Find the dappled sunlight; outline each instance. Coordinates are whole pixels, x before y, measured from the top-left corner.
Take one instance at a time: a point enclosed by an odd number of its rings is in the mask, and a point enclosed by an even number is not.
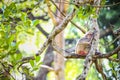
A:
[[[25,42],[27,43],[22,44],[19,46],[20,50],[21,51],[25,51],[28,55],[32,55],[36,53],[38,50],[38,49],[34,43],[30,42]]]
[[[59,1],[51,0],[1,0],[0,3],[0,80],[120,80],[120,54],[119,56],[120,48],[119,44],[120,42],[120,0],[57,0]],[[57,55],[58,52],[61,55]]]

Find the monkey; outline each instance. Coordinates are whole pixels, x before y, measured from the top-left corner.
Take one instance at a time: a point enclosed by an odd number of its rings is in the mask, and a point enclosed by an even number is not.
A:
[[[88,54],[91,47],[91,44],[94,36],[94,32],[92,31],[88,31],[85,35],[85,36],[78,40],[78,41],[76,45],[75,53],[82,56],[86,56]]]

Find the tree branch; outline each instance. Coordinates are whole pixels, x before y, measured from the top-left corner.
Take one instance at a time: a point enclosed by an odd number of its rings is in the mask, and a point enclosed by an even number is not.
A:
[[[119,35],[120,35],[120,28],[115,31],[114,30],[114,34]]]
[[[94,60],[95,66],[98,72],[102,75],[103,79],[103,80],[107,80],[107,78],[103,71],[103,70],[102,66],[103,68],[102,63],[103,62],[99,61],[99,64],[97,60],[98,59]]]
[[[75,26],[81,31],[85,34],[87,32],[85,30],[77,25],[72,21],[70,20],[71,23]],[[54,2],[53,0],[50,1],[54,4],[54,5],[64,17],[66,17],[64,13],[60,11],[60,10]]]
[[[38,56],[42,54],[42,53],[46,48],[49,44],[50,42],[51,44],[52,39],[59,33],[63,30],[64,30],[64,29],[67,25],[70,20],[74,17],[76,10],[75,12],[75,8],[71,13],[66,16],[65,18],[61,23],[61,24],[56,27],[55,28],[48,37],[48,39],[47,39],[39,50],[37,54],[35,55]],[[32,57],[26,57],[21,60],[23,61],[33,59],[34,59],[34,56],[30,56]]]
[[[114,55],[115,54],[117,54],[120,50],[120,46],[119,46],[112,51],[108,53],[104,54],[103,55],[100,51],[101,54],[95,55],[92,57],[97,58],[108,58]],[[68,53],[70,54],[65,54],[65,57],[69,59],[70,58],[82,58],[83,59],[87,56],[83,56],[73,53]]]
[[[54,68],[51,67],[46,65],[41,65],[42,68],[45,68],[50,71],[55,71]]]
[[[120,59],[115,59],[110,57],[106,58],[110,60],[110,61],[119,62],[120,62]]]
[[[107,58],[113,55],[118,53],[120,50],[120,46],[117,47],[117,48],[112,51],[108,53],[99,55],[95,55],[94,57],[99,58]]]
[[[44,63],[42,64],[46,66],[41,66],[41,67],[37,75],[34,79],[35,80],[46,80],[47,73],[48,73],[50,69],[50,71],[53,70],[51,71],[55,70],[52,68],[52,63],[54,59],[53,49],[51,45],[49,45],[46,51],[46,53],[42,62]],[[46,68],[47,68],[47,69],[46,70]]]
[[[39,23],[38,25],[35,26],[39,29],[37,30],[41,31],[45,36],[46,37],[48,37],[49,34],[44,30],[43,29],[40,25]]]

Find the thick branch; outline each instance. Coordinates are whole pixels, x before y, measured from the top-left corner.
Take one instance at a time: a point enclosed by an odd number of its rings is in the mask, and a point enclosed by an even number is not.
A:
[[[120,50],[120,46],[117,47],[117,48],[110,52],[105,54],[95,55],[92,57],[97,58],[107,58],[113,56],[113,55],[118,53]],[[83,58],[84,60],[85,56],[83,56],[73,53],[68,53],[70,54],[66,54],[65,57],[69,59],[70,58]]]
[[[63,30],[64,30],[64,29],[67,25],[70,20],[74,17],[75,13],[75,8],[71,13],[67,15],[63,21],[62,20],[61,24],[56,27],[55,28],[52,32],[48,37],[48,39],[47,39],[39,50],[37,54],[35,55],[38,56],[42,54],[42,53],[46,48],[55,36]],[[27,60],[34,59],[34,56],[30,56],[32,57],[26,57],[22,59],[22,61]]]
[[[46,53],[43,61],[43,65],[44,65],[46,66],[41,66],[41,67],[38,74],[34,80],[46,80],[47,73],[50,71],[48,69],[52,70],[51,66],[51,62],[52,63],[54,58],[53,49],[51,45],[49,45],[48,50],[47,48]],[[47,69],[46,70],[46,68],[47,68]]]
[[[97,55],[94,57],[101,58],[106,58],[111,56],[119,52],[120,50],[120,46],[119,46],[111,52],[105,54]]]
[[[39,29],[38,30],[42,32],[43,35],[44,33],[45,37],[48,37],[49,34],[44,30],[43,29],[40,25],[41,24],[39,24],[35,26]]]
[[[70,22],[80,30],[82,31],[80,32],[86,33],[86,31],[82,28],[77,25],[72,21],[70,19]],[[64,17],[66,17],[64,13],[60,11],[60,10],[54,2],[54,1],[51,0],[51,1],[54,5]]]
[[[68,22],[72,19],[75,14],[75,10],[72,10],[74,11],[67,16],[65,18],[60,25],[57,26],[59,27],[55,27],[55,28],[52,32],[48,37],[48,38],[41,48],[40,49],[37,54],[39,54],[40,55],[45,49],[55,36],[59,33],[67,26]]]

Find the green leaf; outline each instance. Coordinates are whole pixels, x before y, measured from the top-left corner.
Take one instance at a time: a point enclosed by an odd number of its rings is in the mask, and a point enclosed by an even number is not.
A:
[[[34,64],[34,60],[30,60],[30,64],[33,68]]]
[[[36,65],[40,66],[39,65],[43,64],[43,62],[40,62]]]
[[[30,27],[31,23],[31,20],[28,19],[24,22],[25,26]]]
[[[35,20],[32,22],[34,27],[35,26],[38,24],[39,24],[39,20]]]
[[[11,35],[8,40],[7,43],[8,41],[9,46],[12,46],[11,43],[15,38],[15,35]]]
[[[29,74],[29,68],[28,68],[24,66],[25,67],[22,67],[24,73]]]
[[[116,54],[111,57],[116,58],[117,58],[117,54]]]
[[[38,67],[34,67],[32,71],[35,71],[39,69]]]
[[[4,13],[4,17],[9,17],[7,16],[11,13],[10,12],[7,8]]]
[[[20,17],[22,21],[26,21],[26,18],[27,14],[23,12],[21,12],[21,17]]]
[[[16,11],[16,7],[15,3],[12,3],[8,6],[7,6],[4,12],[4,16],[7,17],[11,15],[11,14],[16,12],[17,10]]]
[[[22,54],[21,53],[17,54],[17,55],[16,59],[19,60],[22,58]]]
[[[40,60],[40,56],[36,56],[36,59],[35,57],[36,62],[39,62]]]

